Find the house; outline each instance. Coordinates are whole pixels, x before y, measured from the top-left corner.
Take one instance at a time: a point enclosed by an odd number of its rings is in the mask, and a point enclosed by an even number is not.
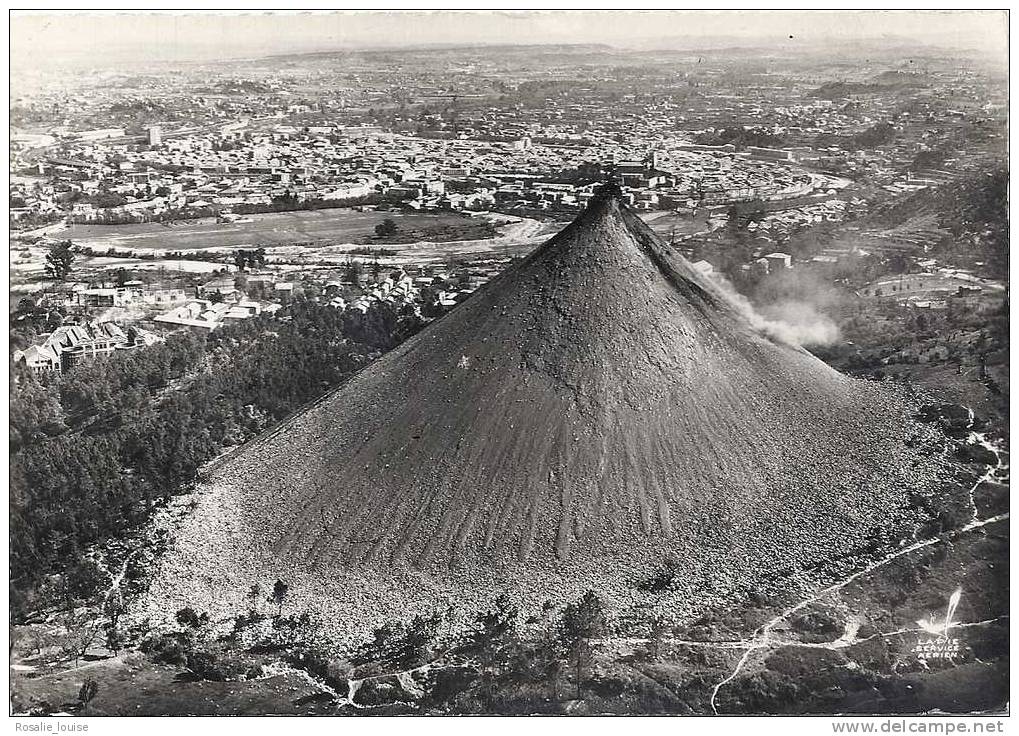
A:
[[[52,371],[65,371],[80,363],[89,361],[112,354],[115,350],[133,346],[128,336],[118,324],[111,322],[80,325],[64,325],[53,331],[45,340],[42,345],[30,347],[24,351],[16,351],[14,355],[15,362],[24,362],[26,366],[37,372]]]
[[[77,291],[76,296],[79,305],[90,307],[104,307],[123,306],[131,303],[138,299],[142,299],[144,295],[144,287],[126,284],[122,287],[108,288],[90,288]]]
[[[191,327],[210,331],[220,325],[219,319],[208,319],[209,314],[215,314],[212,302],[207,300],[194,300],[186,304],[156,316],[153,321],[163,324]],[[229,308],[225,305],[221,304],[217,306]]]
[[[237,320],[259,315],[262,310],[262,306],[257,302],[243,300],[239,302],[235,305],[231,306],[223,315],[223,319]]]
[[[38,373],[49,372],[53,371],[57,372],[61,371],[61,362],[60,355],[54,347],[47,345],[31,346],[23,351],[15,351],[14,356],[15,363],[22,362],[31,370]]]
[[[698,260],[692,264],[693,268],[702,275],[709,276],[714,272],[714,268],[712,264],[705,260]]]
[[[236,288],[233,276],[215,278],[201,285],[198,289],[199,296],[204,297],[208,297],[215,294],[219,294],[223,301],[237,302],[240,298],[240,291]]]
[[[779,252],[776,252],[763,256],[768,262],[771,270],[784,268],[788,269],[792,267],[791,260],[791,255]]]
[[[155,317],[154,321],[166,325],[173,325],[210,331],[229,321],[244,319],[266,312],[274,312],[280,305],[272,304],[264,305],[255,301],[239,300],[235,304],[215,303],[209,300],[197,299]]]
[[[89,362],[97,358],[109,355],[119,348],[128,346],[129,340],[126,334],[117,323],[107,322],[88,326],[85,330],[87,337],[64,350],[61,356],[64,363],[64,368],[68,369],[83,362]]]
[[[143,300],[147,304],[161,305],[185,300],[187,297],[184,289],[178,288],[155,288],[147,290],[143,294]]]

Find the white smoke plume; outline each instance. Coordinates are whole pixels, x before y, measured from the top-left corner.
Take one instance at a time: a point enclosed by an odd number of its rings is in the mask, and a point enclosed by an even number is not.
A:
[[[723,293],[746,318],[755,329],[776,340],[797,347],[829,345],[839,340],[839,328],[832,319],[818,310],[817,306],[809,301],[801,299],[781,299],[757,308],[720,273],[714,272],[710,276]]]

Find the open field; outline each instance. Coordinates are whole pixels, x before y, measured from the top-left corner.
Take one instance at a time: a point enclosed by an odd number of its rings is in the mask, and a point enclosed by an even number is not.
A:
[[[858,295],[865,297],[910,297],[932,299],[940,299],[957,294],[960,289],[976,289],[994,292],[1004,292],[1005,286],[1001,282],[965,274],[956,275],[948,273],[913,273],[897,276],[890,276],[879,279],[867,285],[858,291]]]
[[[688,215],[682,215],[672,211],[656,211],[641,214],[641,218],[661,237],[668,243],[672,238],[681,239],[709,231],[711,227],[706,209],[695,217]]]
[[[140,271],[154,271],[162,269],[169,271],[181,271],[191,273],[212,273],[225,269],[229,271],[236,270],[234,265],[212,261],[179,259],[172,258],[151,260],[143,260],[135,258],[120,258],[100,256],[85,259],[81,265],[91,268],[107,270],[114,270],[125,268]]]
[[[155,223],[139,223],[120,225],[74,225],[53,237],[70,238],[75,244],[101,250],[109,248],[139,250],[195,250],[248,247],[269,247],[303,244],[313,247],[335,244],[362,242],[374,235],[374,227],[387,218],[393,219],[402,230],[407,231],[441,227],[470,225],[476,222],[468,217],[453,213],[411,213],[376,211],[363,212],[339,208],[249,215],[253,222],[219,223],[209,218],[166,225]]]
[[[532,240],[539,234],[552,234],[560,228],[544,226],[532,220],[502,216],[470,217],[454,213],[411,213],[378,211],[360,212],[349,208],[249,215],[253,222],[221,223],[208,219],[173,224],[141,223],[118,225],[74,225],[60,232],[52,233],[52,237],[69,238],[76,244],[102,251],[109,249],[147,251],[157,250],[180,251],[253,247],[275,248],[299,246],[315,249],[331,246],[363,243],[408,255],[422,255],[416,250],[441,251],[443,255],[457,257],[477,250],[469,244],[486,244],[488,250]],[[433,243],[425,236],[418,242],[395,242],[373,239],[375,225],[388,218],[393,219],[403,232],[437,232],[442,228],[464,228],[468,237],[447,242]],[[695,219],[668,212],[645,213],[643,217],[660,235],[682,237],[705,231],[710,227],[704,218]],[[471,229],[480,230],[482,219],[495,223],[510,221],[497,238],[470,239]]]

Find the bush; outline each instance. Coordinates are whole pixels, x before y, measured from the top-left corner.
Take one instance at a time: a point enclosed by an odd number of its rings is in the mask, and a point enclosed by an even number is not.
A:
[[[641,581],[637,587],[642,591],[654,593],[660,593],[673,590],[677,576],[677,566],[673,563],[668,563],[666,567],[645,580]]]
[[[841,624],[828,613],[820,611],[809,611],[794,618],[791,623],[793,629],[806,635],[803,640],[809,642],[823,642],[838,636],[841,631]]]
[[[261,665],[250,663],[238,657],[207,649],[191,651],[187,656],[186,666],[196,679],[220,682],[235,681],[255,678],[263,674]]]
[[[350,660],[356,665],[375,663],[389,667],[408,669],[422,664],[427,661],[436,643],[436,638],[441,620],[437,614],[429,617],[417,616],[409,623],[401,621],[388,623],[375,630],[373,640],[359,646]]]
[[[382,237],[394,235],[399,229],[395,221],[390,218],[387,218],[374,227],[375,234]]]
[[[184,632],[172,632],[152,635],[143,640],[140,646],[140,650],[148,655],[154,662],[164,664],[186,666],[194,644],[190,635]]]
[[[206,625],[209,621],[209,617],[207,613],[198,614],[189,606],[178,611],[175,616],[178,623],[182,626],[192,629],[199,629]]]
[[[585,681],[582,686],[599,697],[608,698],[618,697],[626,690],[626,684],[622,679],[611,677],[595,677]]]
[[[425,708],[448,707],[458,700],[478,683],[480,675],[475,668],[463,666],[433,669],[428,674],[428,682],[425,699],[421,703]]]

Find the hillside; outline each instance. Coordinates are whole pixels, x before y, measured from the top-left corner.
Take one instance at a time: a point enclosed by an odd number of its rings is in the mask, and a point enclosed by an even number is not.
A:
[[[925,189],[901,199],[878,211],[869,219],[875,226],[884,227],[907,226],[912,220],[932,215],[946,236],[935,250],[935,254],[985,261],[997,278],[1006,278],[1008,262],[1008,170],[1003,164],[973,171],[950,185]]]
[[[196,506],[163,563],[141,613],[162,618],[187,605],[222,618],[242,610],[249,587],[279,578],[289,582],[294,607],[313,610],[339,634],[369,629],[389,617],[436,609],[444,599],[479,608],[499,590],[562,602],[594,587],[623,608],[648,601],[642,584],[667,564],[675,574],[677,593],[664,604],[688,610],[706,601],[729,599],[805,571],[824,576],[824,565],[871,551],[884,538],[910,534],[924,519],[910,502],[935,493],[943,477],[940,455],[925,447],[935,431],[913,422],[915,406],[898,387],[846,378],[804,351],[760,333],[728,297],[662,242],[606,188],[570,226],[443,318],[274,431],[246,445],[209,472]]]

